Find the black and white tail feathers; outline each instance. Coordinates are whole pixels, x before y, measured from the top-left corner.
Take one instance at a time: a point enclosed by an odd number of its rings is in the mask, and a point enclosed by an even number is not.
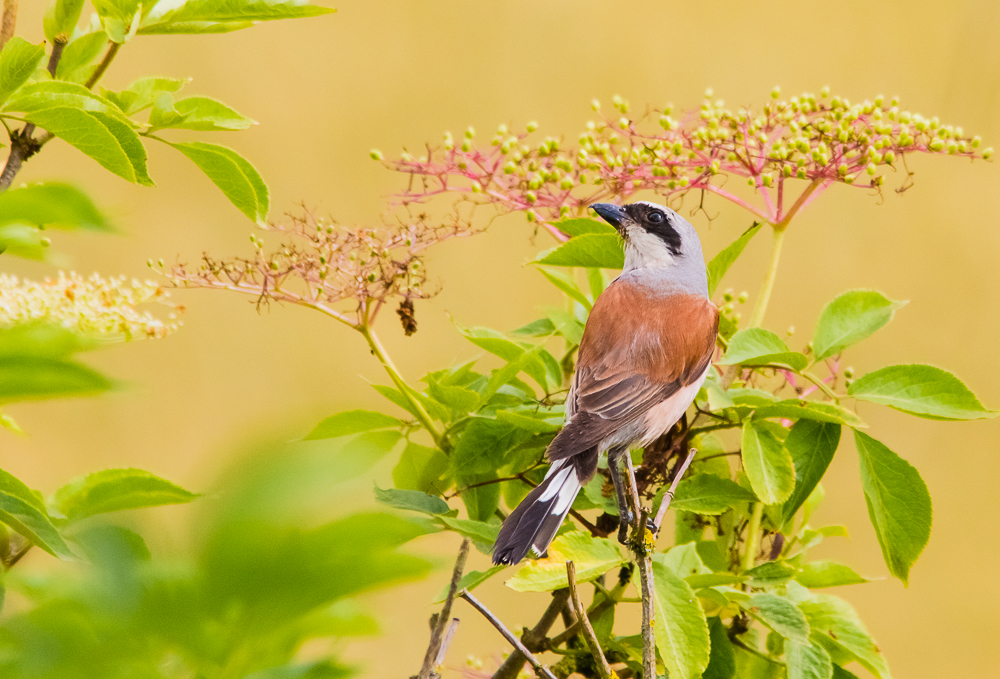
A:
[[[543,556],[569,511],[583,484],[590,480],[597,468],[598,451],[596,447],[586,452],[553,462],[543,481],[527,495],[504,521],[494,547],[493,560],[494,564],[515,564],[524,558],[530,550],[537,556]]]

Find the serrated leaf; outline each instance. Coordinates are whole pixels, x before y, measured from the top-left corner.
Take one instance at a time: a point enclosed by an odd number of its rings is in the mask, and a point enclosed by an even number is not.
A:
[[[250,219],[261,225],[265,224],[269,206],[268,190],[259,174],[251,164],[234,151],[222,146],[200,142],[170,144],[195,163],[238,209]]]
[[[65,107],[92,112],[100,112],[117,117],[125,124],[131,123],[114,104],[80,84],[55,80],[47,80],[29,84],[20,88],[16,93],[2,108],[6,111],[18,111],[26,113],[34,113],[57,107]]]
[[[728,348],[719,362],[724,365],[737,365],[752,366],[774,364],[787,366],[796,372],[804,369],[809,364],[806,356],[800,353],[791,351],[784,342],[775,333],[759,328],[749,328],[737,332],[729,341]]]
[[[734,679],[736,670],[735,656],[732,643],[729,638],[726,627],[719,617],[713,617],[708,619],[710,642],[710,657],[708,665],[702,675],[702,679]]]
[[[833,679],[833,666],[830,656],[822,646],[806,641],[795,640],[786,645],[786,652],[788,671],[788,679]]]
[[[794,579],[803,586],[811,589],[867,583],[869,580],[859,575],[848,566],[828,560],[822,560],[804,564],[799,573],[796,574]]]
[[[138,19],[138,14],[140,10],[140,0],[91,0],[95,10],[100,18],[103,27],[113,41],[120,44],[126,42],[134,33],[137,26],[132,25],[133,21]]]
[[[932,520],[931,498],[926,486],[916,469],[880,442],[856,430],[854,436],[860,459],[861,479],[869,514],[890,573],[907,585],[910,567],[917,559],[929,540]]]
[[[767,588],[771,588],[783,585],[791,581],[798,570],[785,563],[778,561],[769,561],[748,570],[744,574],[749,580],[750,584],[754,587]]]
[[[710,654],[710,641],[707,620],[694,592],[686,582],[675,575],[668,567],[654,560],[653,565],[655,623],[653,629],[657,648],[671,679],[698,679],[709,665]]]
[[[755,418],[777,418],[799,420],[803,419],[854,427],[866,427],[865,423],[854,413],[838,405],[831,403],[801,399],[787,399],[763,406],[755,410]]]
[[[556,247],[541,253],[534,263],[552,266],[575,267],[590,267],[614,269],[622,269],[624,265],[624,252],[620,237],[614,234],[590,233],[578,236]]]
[[[907,303],[890,300],[880,293],[872,290],[853,290],[842,294],[829,303],[822,311],[813,338],[815,360],[819,361],[839,353],[844,349],[868,337],[885,325],[893,318],[894,312]]]
[[[66,359],[39,356],[17,355],[0,355],[0,402],[11,402],[33,399],[88,395],[105,391],[111,388],[112,384],[109,380],[92,369]]]
[[[732,243],[717,254],[707,266],[708,288],[709,296],[713,295],[722,279],[732,265],[736,261],[750,241],[762,227],[762,224],[754,224]]]
[[[27,538],[34,544],[50,554],[62,559],[75,559],[74,555],[44,510],[37,507],[36,503],[30,502],[0,489],[0,521]]]
[[[462,386],[448,385],[441,385],[433,381],[428,384],[428,393],[432,398],[456,412],[466,414],[476,409],[479,404],[480,396],[477,392]]]
[[[46,38],[50,43],[54,43],[57,37],[61,37],[64,42],[75,29],[84,5],[84,0],[54,0],[46,11],[43,21],[43,27]]]
[[[6,471],[0,469],[0,491],[17,498],[34,507],[43,513],[47,513],[47,509],[40,495],[33,491],[18,478]]]
[[[128,88],[117,93],[107,90],[103,90],[104,97],[112,102],[127,115],[132,115],[153,105],[157,98],[164,93],[174,93],[184,86],[189,80],[158,77],[143,77],[132,82]]]
[[[509,333],[510,335],[518,337],[546,337],[552,335],[557,330],[551,319],[545,318],[536,320]]]
[[[745,420],[743,424],[741,444],[744,469],[754,491],[760,500],[769,506],[787,500],[794,488],[795,480],[792,458],[781,442],[767,429],[752,417]]]
[[[50,503],[54,510],[72,522],[93,515],[129,509],[134,509],[191,502],[199,496],[147,471],[132,468],[105,470],[77,478],[57,490]]]
[[[130,182],[137,183],[139,178],[132,160],[123,148],[116,134],[111,132],[95,112],[64,106],[58,106],[39,110],[25,114],[26,119],[39,127],[48,131],[67,142],[95,160],[106,169]]]
[[[551,283],[570,298],[584,306],[589,312],[592,308],[592,304],[585,294],[581,291],[572,277],[562,272],[550,270],[540,266],[537,268],[541,274]]]
[[[909,414],[929,419],[950,420],[962,420],[995,418],[1000,412],[985,409],[972,392],[954,375],[944,370],[926,365],[913,364],[889,366],[864,375],[853,382],[848,389],[848,396],[861,400],[888,406]]]
[[[785,598],[769,593],[760,593],[752,596],[745,605],[749,608],[769,627],[786,639],[807,643],[810,635],[810,628],[805,616],[797,606]]]
[[[753,502],[757,499],[753,494],[729,479],[706,473],[702,473],[683,479],[678,485],[676,493],[670,507],[678,511],[687,511],[699,514],[717,515],[742,503]]]
[[[101,231],[113,231],[105,218],[86,194],[67,184],[48,182],[8,190],[0,195],[0,225],[13,224],[22,224],[38,227],[42,226],[69,229],[78,229]]]
[[[403,423],[396,418],[373,411],[353,410],[336,414],[324,419],[306,436],[304,440],[314,440],[340,437],[369,431],[402,427]]]
[[[434,517],[444,528],[454,531],[465,537],[467,537],[474,541],[489,545],[494,545],[500,528],[499,524],[490,524],[483,521],[456,518],[442,515],[438,515]]]
[[[819,643],[836,658],[835,653],[847,653],[880,679],[891,679],[888,667],[875,642],[868,633],[855,612],[847,602],[832,596],[822,595],[814,595],[809,600],[799,603],[799,607],[806,616],[813,631],[812,640]]]
[[[56,79],[79,83],[85,82],[96,67],[84,68],[91,65],[108,43],[108,36],[104,31],[100,30],[81,35],[67,44],[57,66]]]
[[[448,457],[438,449],[408,442],[392,472],[393,481],[397,488],[424,492],[444,490],[438,484],[441,477],[448,468],[449,464]]]
[[[820,481],[832,460],[839,444],[841,429],[839,425],[803,419],[795,423],[784,443],[792,459],[796,477],[794,491],[782,507],[782,523],[789,521],[810,495]]]
[[[463,431],[452,453],[451,461],[457,475],[464,477],[471,474],[479,474],[494,471],[503,465],[505,455],[511,449],[529,438],[530,433],[502,421],[478,417],[471,420]]]
[[[283,2],[272,0],[189,0],[178,7],[171,3],[162,3],[166,9],[160,11],[156,6],[144,18],[138,34],[168,34],[228,32],[248,27],[259,21],[312,17],[335,12],[332,8],[321,7],[294,0]]]
[[[536,434],[554,433],[561,429],[561,425],[547,421],[548,417],[547,413],[538,413],[539,416],[535,417],[509,410],[499,410],[496,416],[497,421]]]
[[[173,122],[153,122],[152,117],[149,123],[155,127],[169,127],[177,129],[187,129],[205,131],[218,131],[241,130],[246,129],[253,125],[254,121],[243,116],[234,110],[218,101],[207,97],[190,97],[173,102],[173,109],[181,117]]]
[[[155,186],[148,174],[146,165],[147,155],[144,146],[135,131],[116,117],[100,111],[94,111],[89,114],[100,121],[115,138],[131,163],[135,177],[135,183],[145,186]]]
[[[375,484],[375,499],[379,502],[398,509],[420,512],[432,515],[447,513],[450,509],[449,505],[442,498],[419,491],[393,488],[382,489]]]
[[[0,104],[5,103],[11,95],[25,84],[38,67],[45,54],[45,44],[35,45],[18,36],[13,36],[7,42],[0,53]]]
[[[588,234],[604,234],[617,236],[617,232],[612,226],[605,222],[587,218],[574,218],[553,224],[562,232],[572,237]]]
[[[565,562],[573,560],[577,571],[577,583],[590,582],[612,569],[620,566],[628,561],[622,555],[616,543],[606,538],[595,538],[583,531],[571,531],[556,537],[550,545],[545,558],[530,560],[509,580],[505,584],[513,590],[521,592],[531,591],[536,592],[553,590],[568,587]]]

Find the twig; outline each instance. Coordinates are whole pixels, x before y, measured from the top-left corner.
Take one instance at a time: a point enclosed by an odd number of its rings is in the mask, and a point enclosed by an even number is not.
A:
[[[112,42],[100,64],[84,85],[88,89],[92,89],[101,79],[120,49],[122,45],[119,43]]]
[[[4,0],[3,5],[3,12],[2,23],[0,23],[0,51],[5,46],[7,42],[13,35],[15,30],[18,6],[18,0]]]
[[[545,649],[548,641],[547,636],[550,629],[565,608],[570,596],[568,588],[556,590],[553,594],[552,600],[537,624],[530,630],[525,630],[521,637],[522,643],[530,650],[538,652]],[[528,658],[515,649],[507,658],[494,674],[492,679],[516,679]],[[552,643],[552,647],[559,644]]]
[[[475,608],[500,632],[503,637],[517,649],[527,660],[537,672],[551,679],[556,679],[555,675],[545,666],[541,664],[533,654],[505,627],[501,621],[497,618],[480,602],[472,595],[468,591],[463,589],[459,596]]]
[[[691,448],[687,457],[675,474],[672,483],[662,499],[661,504],[654,520],[655,532],[658,533],[662,520],[674,497],[677,486],[692,462],[697,452],[697,449]]]
[[[633,504],[633,514],[635,518],[630,546],[636,560],[640,575],[640,591],[642,602],[642,623],[641,632],[643,643],[643,677],[656,677],[655,652],[655,641],[652,627],[655,621],[653,572],[647,539],[648,530],[646,526],[648,519],[648,512],[641,508],[633,467],[630,454],[625,455],[627,475],[626,479]]]
[[[466,537],[462,542],[452,575],[447,596],[443,607],[433,627],[430,642],[419,675],[419,679],[430,679],[439,663],[437,660],[445,647],[442,642],[445,627],[451,615],[451,610],[455,595],[464,570],[469,550],[470,540]]]
[[[444,662],[445,656],[460,621],[458,618],[453,618],[444,636],[436,660],[435,658],[434,667],[440,667]]]
[[[602,651],[600,643],[597,638],[584,607],[577,588],[575,566],[574,561],[566,561],[568,583],[572,599],[578,612],[578,617],[581,624],[585,639],[594,658],[601,679],[610,679],[616,676],[607,661]]]

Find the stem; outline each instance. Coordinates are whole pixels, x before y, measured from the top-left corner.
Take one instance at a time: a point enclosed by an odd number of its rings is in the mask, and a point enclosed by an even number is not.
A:
[[[15,30],[18,6],[18,0],[4,0],[3,5],[3,12],[2,23],[0,23],[0,49],[2,49],[13,35]]]
[[[785,230],[783,226],[774,225],[771,257],[770,262],[759,292],[748,327],[759,327],[763,320],[775,281]]]
[[[121,44],[112,42],[104,57],[94,72],[84,85],[88,89],[92,89],[101,79],[122,46]]]
[[[650,553],[654,538],[647,527],[648,517],[647,511],[641,507],[630,453],[625,454],[626,481],[629,492],[627,496],[631,499],[634,519],[632,536],[629,542],[629,546],[636,560],[640,576],[640,591],[642,602],[642,622],[641,631],[643,643],[643,677],[656,677],[655,650],[655,641],[653,627],[655,619],[652,563]]]
[[[673,499],[677,486],[692,462],[697,452],[697,448],[691,448],[687,457],[676,472],[669,488],[661,501],[661,504],[654,520],[654,525],[658,533],[663,518]]]
[[[57,70],[58,64],[60,60],[67,42],[66,38],[62,36],[55,37],[55,39],[47,66],[47,70],[54,79]]]
[[[574,561],[567,561],[566,566],[568,582],[572,600],[578,612],[578,616],[581,623],[585,639],[595,661],[599,675],[601,679],[610,679],[616,676],[603,653],[601,647],[582,602],[577,588],[575,566]]]
[[[404,381],[370,326],[365,322],[357,328],[368,343],[373,355],[378,359],[390,378],[404,397],[410,404],[415,415],[434,440],[438,448],[446,452],[445,442],[441,434],[433,423],[430,416],[422,404],[412,395],[410,387]]]
[[[839,402],[839,398],[836,393],[831,390],[820,378],[807,371],[803,370],[800,374],[811,382],[827,396],[836,402]]]
[[[754,503],[752,515],[749,524],[745,551],[743,558],[742,570],[745,571],[751,569],[755,563],[757,547],[758,534],[760,530],[764,506],[763,502]]]
[[[561,589],[554,591],[552,600],[539,621],[532,630],[526,630],[522,635],[521,640],[525,647],[536,652],[544,650],[548,632],[566,606],[569,596],[569,589]],[[507,658],[494,674],[492,679],[516,679],[527,660],[526,656],[515,650]]]
[[[536,671],[549,679],[557,679],[548,668],[540,663],[537,659],[503,624],[500,620],[472,595],[467,590],[463,590],[459,596],[465,600],[482,614],[501,634],[510,643],[524,656]]]
[[[442,642],[446,624],[448,624],[452,606],[465,566],[469,551],[470,540],[466,537],[461,544],[459,552],[453,571],[447,596],[441,611],[432,630],[431,637],[419,675],[419,679],[430,679],[432,674],[440,676],[434,669],[441,664],[439,659],[445,647]]]

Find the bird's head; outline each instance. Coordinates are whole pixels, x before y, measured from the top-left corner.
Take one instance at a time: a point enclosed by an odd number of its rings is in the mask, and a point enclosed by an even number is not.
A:
[[[639,201],[621,206],[608,203],[599,203],[591,205],[595,212],[616,229],[625,241],[625,271],[640,268],[668,268],[689,263],[693,266],[704,268],[704,258],[699,237],[691,224],[669,207],[646,201]]]

